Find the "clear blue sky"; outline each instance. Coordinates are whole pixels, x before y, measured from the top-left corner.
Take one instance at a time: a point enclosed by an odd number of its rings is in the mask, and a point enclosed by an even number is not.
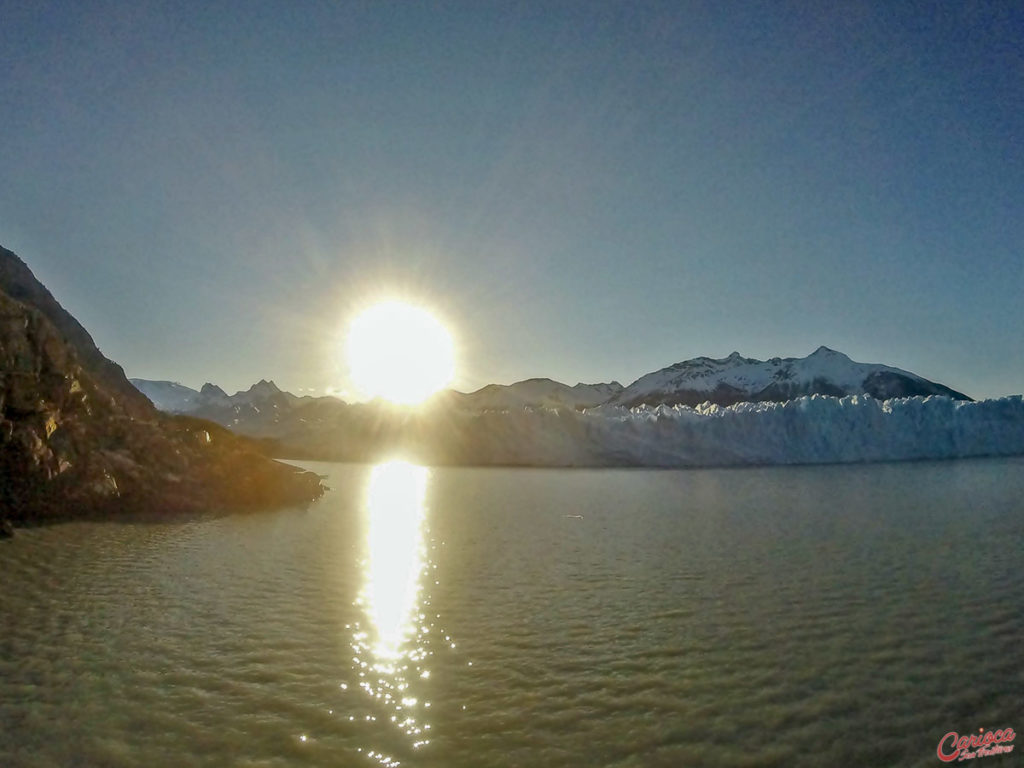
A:
[[[1017,3],[553,2],[369,3],[0,2],[0,243],[16,251],[129,375],[240,389],[265,376],[294,391],[344,386],[337,339],[350,314],[378,295],[407,295],[435,308],[454,329],[461,351],[460,388],[546,375],[569,383],[633,378],[696,355],[803,356],[824,343],[862,361],[896,364],[980,398],[1024,391],[1024,5]]]

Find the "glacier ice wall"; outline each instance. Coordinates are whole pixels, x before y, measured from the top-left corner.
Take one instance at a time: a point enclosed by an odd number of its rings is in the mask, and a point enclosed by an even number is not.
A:
[[[424,424],[415,451],[425,460],[477,464],[521,464],[545,466],[714,466],[882,461],[1024,454],[1024,402],[1020,396],[973,402],[939,396],[878,400],[868,396],[828,397],[815,395],[778,403],[742,403],[722,408],[717,405],[625,408],[607,406],[581,412],[541,409],[490,412],[452,420],[450,413],[443,424]]]

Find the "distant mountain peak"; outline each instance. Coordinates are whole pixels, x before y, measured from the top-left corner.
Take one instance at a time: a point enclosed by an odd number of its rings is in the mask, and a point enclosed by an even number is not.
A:
[[[817,348],[809,357],[820,357],[835,356],[849,360],[850,358],[842,352],[840,352],[823,345]]]
[[[200,395],[207,398],[212,397],[228,397],[225,391],[221,388],[213,383],[207,382],[200,388]]]
[[[281,391],[272,380],[260,379],[260,381],[250,387],[246,392],[248,394],[265,396],[282,393]]]

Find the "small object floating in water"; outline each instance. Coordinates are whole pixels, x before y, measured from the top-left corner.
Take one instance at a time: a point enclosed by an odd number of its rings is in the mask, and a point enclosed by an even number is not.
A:
[[[583,519],[583,516],[578,514],[574,514],[576,515],[565,515],[566,518],[575,519]]]

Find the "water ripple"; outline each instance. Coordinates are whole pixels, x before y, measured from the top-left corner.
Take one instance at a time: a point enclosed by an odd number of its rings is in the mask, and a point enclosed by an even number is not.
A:
[[[413,498],[420,510],[386,517],[388,525],[414,520],[414,530],[381,537],[382,546],[406,552],[379,570],[399,587],[368,590],[371,468],[320,464],[335,490],[309,509],[158,525],[73,524],[23,531],[0,548],[0,766],[461,766],[931,766],[942,734],[986,727],[1021,727],[1024,536],[1024,464],[1017,459],[945,464],[664,472],[435,469]],[[389,590],[398,602],[399,640],[380,645],[381,614],[372,607]]]

